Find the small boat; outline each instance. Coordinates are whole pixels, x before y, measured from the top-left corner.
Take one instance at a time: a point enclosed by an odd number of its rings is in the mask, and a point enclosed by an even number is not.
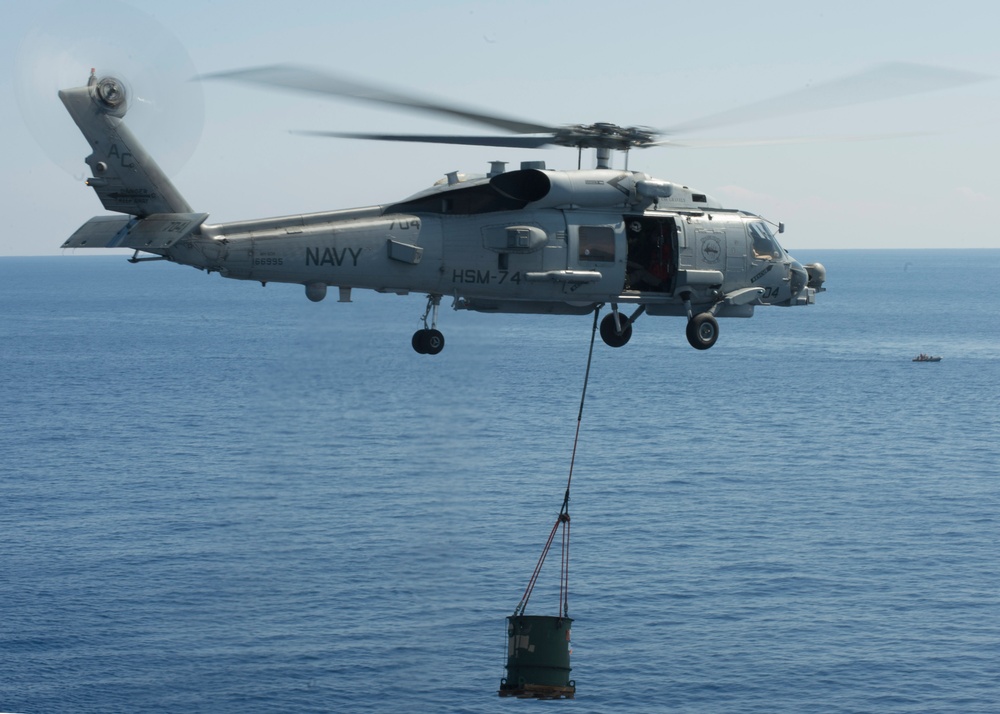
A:
[[[920,353],[917,357],[913,358],[912,362],[940,362],[942,358],[939,356],[932,356],[924,353]]]

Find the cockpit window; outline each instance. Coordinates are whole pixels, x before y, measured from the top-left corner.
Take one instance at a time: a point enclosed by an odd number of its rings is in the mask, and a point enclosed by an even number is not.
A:
[[[782,250],[773,235],[766,223],[760,221],[747,224],[752,239],[754,256],[757,258],[777,259],[782,257]]]

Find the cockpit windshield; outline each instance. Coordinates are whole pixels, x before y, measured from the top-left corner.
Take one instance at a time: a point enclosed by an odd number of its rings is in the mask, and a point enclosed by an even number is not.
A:
[[[752,240],[754,256],[759,259],[763,258],[770,259],[779,259],[783,256],[783,252],[781,248],[767,224],[762,221],[748,222],[748,229]]]

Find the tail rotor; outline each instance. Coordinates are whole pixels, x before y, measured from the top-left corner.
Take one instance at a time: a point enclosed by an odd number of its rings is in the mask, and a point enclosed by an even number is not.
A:
[[[169,176],[177,173],[192,155],[200,139],[204,118],[204,101],[201,83],[189,81],[197,74],[193,62],[178,39],[151,16],[115,0],[89,0],[85,2],[38,3],[24,8],[38,15],[33,28],[26,33],[19,46],[15,67],[15,96],[27,127],[47,156],[70,175],[79,178],[88,170],[83,163],[87,146],[73,129],[57,92],[84,84],[92,72],[103,84],[98,88],[105,103],[128,97],[120,112],[128,111],[130,125]]]

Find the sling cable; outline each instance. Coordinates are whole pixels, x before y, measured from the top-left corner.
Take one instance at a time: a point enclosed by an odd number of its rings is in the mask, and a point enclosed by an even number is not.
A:
[[[575,681],[569,678],[571,645],[570,641],[572,620],[568,611],[570,525],[569,505],[570,491],[595,340],[601,305],[595,308],[590,346],[567,483],[562,506],[526,588],[512,615],[507,617],[507,676],[502,678],[498,694],[502,697],[510,697],[548,699],[573,698],[576,690]],[[558,616],[525,615],[525,610],[551,546],[560,531],[562,549]]]

